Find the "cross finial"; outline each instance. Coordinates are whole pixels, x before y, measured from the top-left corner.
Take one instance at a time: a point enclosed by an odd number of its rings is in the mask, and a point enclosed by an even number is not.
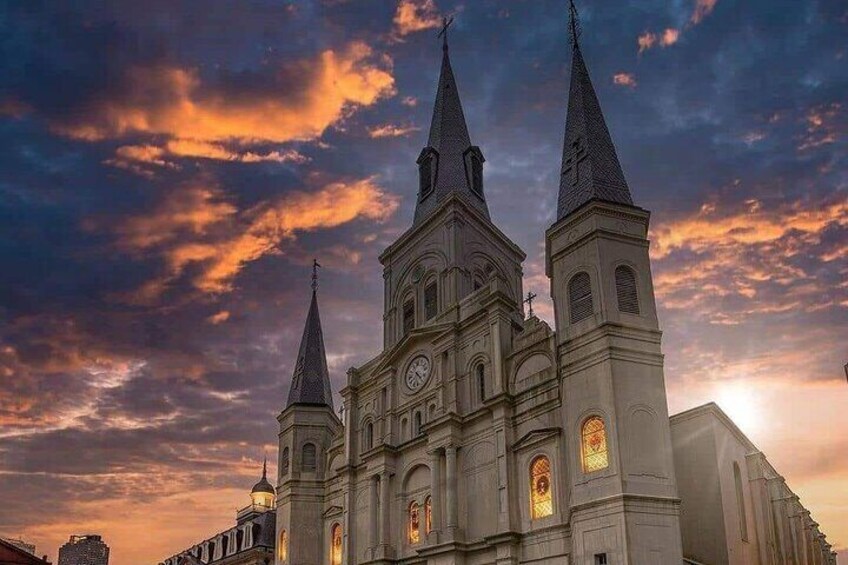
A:
[[[536,294],[528,291],[527,295],[523,303],[528,303],[528,317],[533,317],[534,313],[532,305],[533,301],[537,296]]]
[[[569,24],[572,46],[575,50],[579,48],[578,41],[581,32],[578,12],[574,2],[574,0],[569,0],[570,23]]]
[[[267,477],[267,455],[265,455],[263,463],[263,473],[262,477],[263,479]]]
[[[321,266],[317,261],[317,259],[313,259],[312,272],[312,280],[311,285],[313,292],[317,291],[318,285],[319,285],[318,280],[318,270]]]
[[[448,30],[449,26],[453,23],[454,19],[453,17],[447,18],[449,17],[443,17],[443,25],[441,30],[437,36],[443,38],[443,49],[446,50],[448,49],[448,45],[447,40]]]

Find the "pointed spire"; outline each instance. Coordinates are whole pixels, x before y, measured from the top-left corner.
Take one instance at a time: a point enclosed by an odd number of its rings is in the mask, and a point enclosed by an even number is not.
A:
[[[312,287],[312,297],[302,337],[289,393],[286,408],[295,404],[326,405],[333,409],[333,402],[317,300],[317,270],[320,266],[315,260],[313,264]]]
[[[580,27],[574,0],[570,0],[570,31],[573,55],[558,204],[557,221],[589,201],[598,200],[633,206],[633,201],[592,83],[579,44]]]
[[[263,464],[262,479],[268,480],[267,479],[267,455],[264,457]]]
[[[454,20],[445,18],[443,28],[439,35],[443,40],[442,50],[443,54],[440,74],[427,146],[418,158],[419,172],[421,176],[414,223],[418,223],[452,194],[458,194],[488,217],[488,210],[483,192],[482,171],[483,155],[478,147],[472,146],[450,60],[447,38],[447,29]]]

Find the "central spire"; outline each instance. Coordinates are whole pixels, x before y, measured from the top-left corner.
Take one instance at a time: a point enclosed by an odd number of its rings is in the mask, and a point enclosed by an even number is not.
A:
[[[312,284],[312,297],[301,341],[287,402],[286,408],[295,404],[318,405],[326,405],[333,409],[333,401],[317,299],[318,278],[317,271],[320,266],[317,261],[313,261]]]
[[[634,205],[597,97],[590,78],[579,44],[580,26],[574,0],[570,0],[570,31],[573,54],[558,203],[557,221],[561,219],[589,201],[596,200],[628,205]]]
[[[439,37],[443,39],[442,46],[443,55],[441,69],[427,146],[422,151],[417,161],[420,181],[414,223],[418,224],[451,195],[458,195],[480,211],[488,218],[488,210],[484,196],[482,166],[485,160],[479,147],[472,146],[450,60],[447,36],[447,29],[454,20],[445,18]]]

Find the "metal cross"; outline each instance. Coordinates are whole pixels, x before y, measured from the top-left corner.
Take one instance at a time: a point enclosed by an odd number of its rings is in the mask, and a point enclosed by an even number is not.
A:
[[[580,138],[579,137],[573,142],[570,156],[567,158],[566,163],[565,173],[572,172],[572,185],[577,185],[579,178],[579,163],[586,159],[586,150],[581,144]]]
[[[454,19],[453,17],[447,18],[449,17],[443,17],[443,25],[441,30],[437,36],[443,38],[443,49],[447,49],[447,34],[449,26],[453,23]]]
[[[317,261],[317,259],[313,259],[312,274],[312,279],[311,286],[314,292],[318,287],[318,270],[321,266]]]
[[[529,317],[533,317],[534,315],[532,304],[533,300],[538,296],[536,294],[528,291],[526,298],[523,302],[528,304],[528,311]]]

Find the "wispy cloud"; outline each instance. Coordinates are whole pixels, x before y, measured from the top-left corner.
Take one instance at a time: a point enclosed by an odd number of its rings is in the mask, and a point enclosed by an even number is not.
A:
[[[613,75],[613,83],[616,85],[630,88],[634,88],[637,86],[637,82],[635,76],[631,73],[620,72]]]
[[[384,124],[384,125],[375,126],[368,128],[369,137],[374,138],[400,137],[404,137],[414,132],[419,131],[421,128],[411,125]]]
[[[394,17],[394,31],[399,36],[404,36],[416,32],[439,27],[442,23],[436,6],[434,0],[400,0],[398,4]]]

